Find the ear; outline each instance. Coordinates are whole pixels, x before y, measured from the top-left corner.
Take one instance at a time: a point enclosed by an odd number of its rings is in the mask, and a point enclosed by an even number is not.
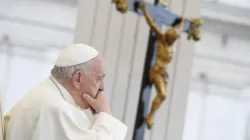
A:
[[[72,74],[72,78],[73,86],[77,89],[81,88],[80,87],[81,78],[82,74],[80,71],[77,71]]]

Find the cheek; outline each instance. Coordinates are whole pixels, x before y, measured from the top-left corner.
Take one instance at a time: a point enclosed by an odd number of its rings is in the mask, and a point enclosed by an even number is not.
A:
[[[100,87],[100,83],[96,81],[95,84],[95,89],[98,91]]]
[[[94,80],[91,82],[91,85],[89,87],[93,96],[95,97],[100,87],[98,81]]]

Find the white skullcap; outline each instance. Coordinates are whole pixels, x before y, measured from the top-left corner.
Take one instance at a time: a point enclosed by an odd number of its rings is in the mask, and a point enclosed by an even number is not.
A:
[[[57,58],[55,65],[59,67],[64,67],[71,66],[83,63],[89,61],[94,58],[100,53],[95,49],[94,48],[84,44],[74,44],[70,46],[65,48],[60,52],[58,57]]]

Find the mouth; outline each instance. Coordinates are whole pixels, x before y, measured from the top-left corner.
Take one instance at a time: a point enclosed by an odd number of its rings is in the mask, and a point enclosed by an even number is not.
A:
[[[99,89],[95,97],[96,99],[100,91],[104,91],[104,89]]]
[[[104,91],[104,89],[100,89],[97,91]]]

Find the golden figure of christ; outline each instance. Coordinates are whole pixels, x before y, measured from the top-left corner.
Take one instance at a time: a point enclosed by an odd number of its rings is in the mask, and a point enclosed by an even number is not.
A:
[[[151,129],[153,121],[153,118],[156,112],[159,108],[162,103],[165,99],[166,97],[166,93],[165,95],[168,85],[168,79],[167,66],[171,61],[173,57],[173,46],[174,42],[178,39],[183,29],[185,21],[185,19],[184,18],[176,29],[172,27],[164,33],[161,32],[154,23],[153,19],[151,18],[146,9],[146,7],[145,3],[141,2],[140,1],[139,7],[142,11],[146,19],[146,21],[152,30],[155,32],[157,40],[157,45],[156,60],[155,64],[151,68],[149,74],[150,81],[153,83],[157,91],[157,94],[153,101],[149,114],[145,118],[148,128]]]
[[[153,83],[156,88],[157,92],[157,96],[154,99],[149,113],[146,117],[145,120],[147,125],[149,129],[152,128],[153,118],[156,112],[166,97],[166,93],[168,85],[168,78],[167,67],[168,65],[171,61],[173,57],[173,47],[174,43],[179,37],[182,32],[183,29],[185,24],[185,20],[186,19],[182,18],[180,23],[177,28],[172,27],[169,29],[164,33],[163,34],[154,23],[146,8],[146,4],[143,2],[139,2],[139,7],[142,11],[147,23],[154,32],[155,32],[157,40],[157,44],[156,61],[153,67],[150,69],[149,74],[150,81]],[[199,28],[202,24],[200,19],[195,19],[191,21],[191,25],[188,31],[188,39],[192,39],[196,41],[200,39],[200,33]],[[112,0],[112,3],[115,3],[116,7],[116,9],[120,12],[124,14],[125,13],[129,10],[128,4],[128,0]],[[166,8],[167,4],[165,0],[158,0],[157,3],[159,3],[160,2]]]

